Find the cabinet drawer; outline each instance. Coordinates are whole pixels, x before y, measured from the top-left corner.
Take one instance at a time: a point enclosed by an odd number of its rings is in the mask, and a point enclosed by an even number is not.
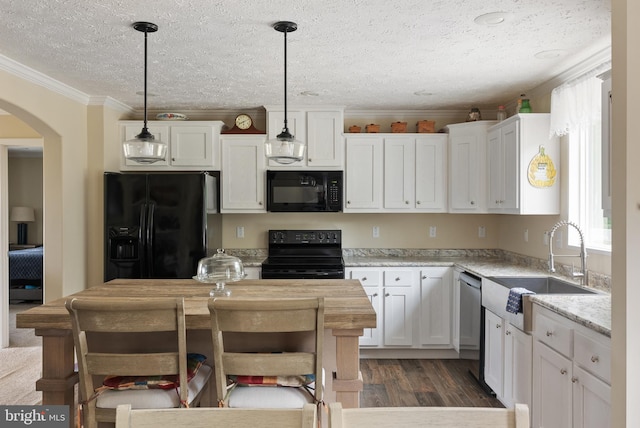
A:
[[[572,330],[569,326],[565,325],[559,321],[545,315],[539,312],[536,312],[534,320],[534,334],[536,339],[548,345],[562,354],[570,358],[572,357],[571,347],[572,341]]]
[[[413,283],[414,271],[384,271],[384,282],[385,286],[411,286]]]
[[[352,271],[350,274],[350,278],[359,280],[363,286],[367,287],[370,286],[376,286],[380,285],[380,272],[375,270],[360,270],[356,271]]]
[[[577,364],[601,379],[610,384],[611,380],[611,353],[610,346],[586,335],[578,331],[574,331],[574,360]]]

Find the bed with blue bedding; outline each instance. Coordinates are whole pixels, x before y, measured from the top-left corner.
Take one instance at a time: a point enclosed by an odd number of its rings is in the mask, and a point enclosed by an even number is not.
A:
[[[9,251],[9,286],[10,284],[9,297],[10,300],[42,300],[43,268],[43,246],[33,248]]]

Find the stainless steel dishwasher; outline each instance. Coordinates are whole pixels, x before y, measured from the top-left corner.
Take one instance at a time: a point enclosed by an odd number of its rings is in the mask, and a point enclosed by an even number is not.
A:
[[[482,279],[468,272],[461,272],[459,276],[460,287],[459,300],[460,298],[459,323],[460,357],[479,361],[476,370],[470,370],[470,374],[477,380],[482,388],[489,393],[493,393],[484,380],[484,313],[481,306],[482,304],[481,293]]]

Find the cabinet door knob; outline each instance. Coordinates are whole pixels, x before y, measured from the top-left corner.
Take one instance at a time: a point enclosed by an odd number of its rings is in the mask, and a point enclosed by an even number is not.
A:
[[[405,204],[407,204],[408,206],[409,202],[408,199],[407,201],[406,199]]]
[[[419,205],[422,203],[420,201],[416,201],[416,204]]]
[[[511,331],[509,330],[507,330],[505,334],[507,335],[511,335]]]
[[[475,205],[475,201],[470,201],[471,206],[472,205]]]
[[[593,355],[591,358],[591,360],[594,364],[595,363],[599,362],[599,357],[597,355]]]
[[[390,293],[386,293],[385,296],[385,297],[389,297],[390,295]]]
[[[378,293],[375,293],[371,296],[376,297],[378,296]]]
[[[496,324],[496,328],[501,328],[501,324]]]
[[[426,274],[425,276],[422,276],[422,279],[427,279],[427,278]]]
[[[576,377],[572,377],[571,379],[572,383],[576,383],[578,382],[578,378]]]
[[[312,162],[312,159],[310,158],[309,157],[308,162]]]
[[[560,372],[563,376],[564,375],[567,373],[567,370],[563,368],[560,370]]]
[[[553,332],[551,331],[547,331],[546,334],[547,337],[549,337],[553,335]]]
[[[174,163],[176,159],[174,158],[172,158],[172,160]]]
[[[348,199],[347,204],[351,204],[351,203]]]
[[[396,276],[395,281],[400,281],[400,279],[401,278],[397,277]]]
[[[367,277],[363,277],[362,280],[363,281],[367,281]]]
[[[258,205],[262,206],[264,204],[262,203],[264,202],[260,201],[259,200]]]

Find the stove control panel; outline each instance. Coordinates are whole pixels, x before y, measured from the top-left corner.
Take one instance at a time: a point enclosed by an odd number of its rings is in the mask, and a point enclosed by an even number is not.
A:
[[[341,230],[269,230],[269,244],[291,244],[306,245],[329,244],[341,244]]]

